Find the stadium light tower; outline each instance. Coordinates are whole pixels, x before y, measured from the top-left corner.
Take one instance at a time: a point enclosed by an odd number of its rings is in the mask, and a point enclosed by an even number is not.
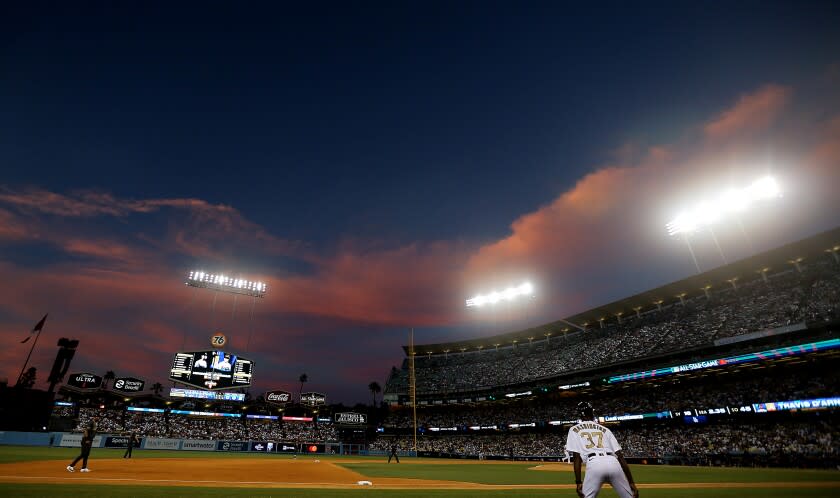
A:
[[[534,287],[530,282],[526,282],[516,287],[510,287],[502,291],[494,291],[488,294],[484,295],[479,294],[472,298],[466,300],[466,307],[481,307],[490,304],[496,304],[500,302],[505,302],[512,301],[523,296],[534,296]]]
[[[240,279],[236,279],[220,274],[207,273],[203,271],[190,271],[185,285],[201,288],[207,288],[223,292],[246,295],[257,298],[261,298],[265,296],[267,289],[267,285],[262,282]]]
[[[256,299],[265,297],[267,290],[267,284],[260,281],[252,281],[239,278],[234,278],[221,274],[214,274],[199,270],[189,272],[185,284],[190,287],[211,289],[215,291],[211,311],[210,326],[214,326],[217,292],[235,294],[231,319],[235,318],[236,312],[238,295],[244,295],[252,298],[252,303],[248,328],[248,333],[245,351],[249,350],[252,331],[254,308],[256,303]],[[186,339],[186,329],[183,338],[184,346]]]
[[[685,239],[699,274],[701,271],[688,237],[703,229],[708,229],[724,262],[728,262],[713,230],[713,226],[726,221],[731,217],[736,217],[740,223],[739,215],[761,202],[781,197],[782,191],[777,181],[772,176],[765,176],[755,181],[748,186],[740,189],[730,189],[724,192],[715,199],[706,200],[698,204],[692,209],[682,212],[665,225],[670,236],[681,236]],[[751,246],[749,239],[741,223],[741,229]]]

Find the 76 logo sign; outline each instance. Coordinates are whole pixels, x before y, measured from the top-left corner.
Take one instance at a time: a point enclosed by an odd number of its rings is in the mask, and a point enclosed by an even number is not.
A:
[[[227,340],[226,336],[222,333],[218,332],[211,337],[211,345],[215,348],[222,348],[227,344]]]

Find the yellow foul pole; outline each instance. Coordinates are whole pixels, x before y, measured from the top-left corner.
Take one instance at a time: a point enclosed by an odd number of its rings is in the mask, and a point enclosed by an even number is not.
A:
[[[409,391],[413,414],[413,425],[414,429],[413,444],[415,455],[417,451],[417,426],[416,403],[416,386],[415,367],[414,360],[415,356],[414,345],[414,337],[413,328],[411,328],[409,336]]]

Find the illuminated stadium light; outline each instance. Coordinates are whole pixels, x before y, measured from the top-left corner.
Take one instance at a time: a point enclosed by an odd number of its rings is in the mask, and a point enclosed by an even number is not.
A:
[[[665,226],[670,236],[691,234],[704,227],[713,225],[721,221],[726,215],[744,212],[754,204],[761,201],[777,198],[781,196],[781,189],[773,177],[768,176],[757,180],[747,187],[742,189],[731,189],[725,192],[716,199],[702,202],[693,209],[679,214]]]
[[[190,271],[185,285],[201,288],[207,288],[230,293],[241,294],[256,297],[264,297],[267,290],[267,285],[262,282],[245,280],[238,278],[233,278],[220,274],[207,273],[203,271]]]
[[[534,292],[534,287],[530,282],[526,282],[516,287],[511,287],[501,291],[494,291],[485,295],[478,295],[470,299],[466,300],[466,307],[480,307],[489,304],[495,304],[501,301],[511,301],[521,296],[532,296]]]

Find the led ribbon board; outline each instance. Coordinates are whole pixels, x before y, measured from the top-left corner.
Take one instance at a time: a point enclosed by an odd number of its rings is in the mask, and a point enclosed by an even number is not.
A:
[[[786,347],[751,353],[724,358],[708,360],[698,362],[643,371],[609,377],[606,382],[610,384],[670,375],[678,373],[757,361],[763,361],[812,353],[825,350],[840,348],[840,339],[831,339],[829,340]]]
[[[241,402],[245,400],[245,393],[207,391],[177,388],[170,388],[170,397],[177,398],[193,398],[213,400],[237,401]]]
[[[831,398],[821,398],[802,400],[798,400],[780,401],[764,403],[757,403],[752,405],[755,413],[763,413],[779,411],[815,410],[829,408],[840,408],[840,397],[833,397]]]
[[[227,413],[213,412],[199,411],[177,410],[170,410],[170,413],[175,414],[194,416],[209,417],[225,417],[240,418],[242,414],[234,413]]]

